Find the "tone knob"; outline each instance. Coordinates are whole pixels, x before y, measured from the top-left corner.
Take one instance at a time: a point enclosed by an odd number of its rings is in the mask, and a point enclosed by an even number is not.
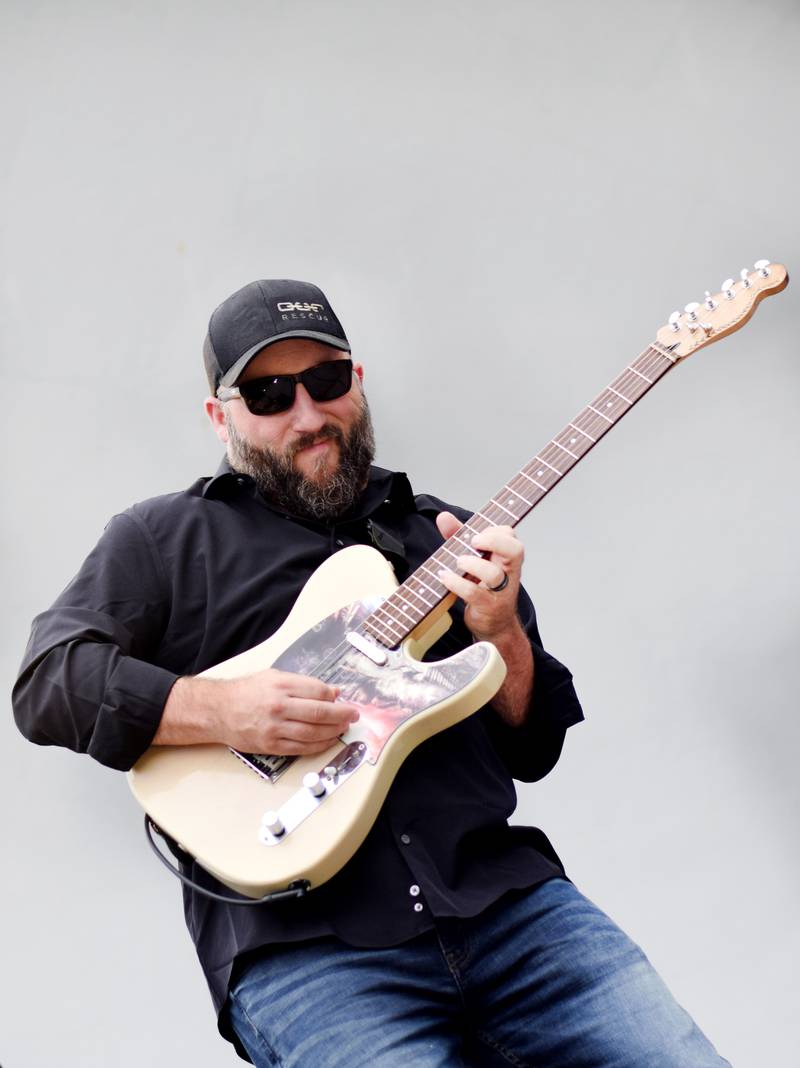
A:
[[[769,276],[770,272],[769,269],[770,261],[765,259],[757,260],[754,266],[760,276],[765,278]]]
[[[740,277],[744,288],[750,288],[752,283],[750,281],[748,275],[748,268],[743,268],[740,272]]]
[[[262,827],[278,838],[285,833],[285,828],[277,812],[269,810],[262,815]]]
[[[720,288],[728,300],[734,299],[735,295],[734,288],[735,284],[733,278],[729,278],[723,281]]]
[[[325,783],[317,772],[309,772],[303,778],[303,786],[315,797],[320,797],[324,795],[326,791]]]
[[[696,322],[698,317],[697,316],[697,311],[700,306],[698,302],[691,302],[685,306],[685,311],[689,318],[691,322]]]

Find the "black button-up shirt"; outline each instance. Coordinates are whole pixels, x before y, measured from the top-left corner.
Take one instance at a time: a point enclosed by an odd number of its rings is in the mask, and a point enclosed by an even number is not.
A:
[[[117,769],[129,769],[152,742],[169,690],[179,676],[195,674],[261,642],[282,624],[309,575],[331,554],[353,543],[377,544],[393,564],[400,582],[441,545],[434,516],[445,507],[464,519],[470,514],[426,495],[414,498],[406,476],[375,468],[356,508],[335,524],[317,523],[276,512],[250,482],[223,464],[215,477],[198,480],[186,491],[145,501],[114,517],[82,568],[51,608],[36,617],[13,698],[19,729],[35,743],[64,745]],[[185,890],[185,915],[218,1012],[222,1010],[236,961],[268,944],[331,935],[361,947],[397,944],[430,928],[432,916],[473,916],[510,889],[527,887],[564,871],[542,831],[506,824],[517,803],[512,777],[531,782],[544,776],[558,760],[566,728],[583,718],[568,670],[542,649],[533,606],[523,590],[518,608],[533,649],[536,682],[526,724],[512,729],[489,706],[422,743],[403,763],[373,828],[357,853],[337,875],[303,899],[267,906],[231,907]],[[453,625],[425,657],[438,660],[471,643],[459,601],[451,610]],[[228,893],[192,864],[190,876]],[[224,1012],[219,1017],[222,1033],[231,1039]]]

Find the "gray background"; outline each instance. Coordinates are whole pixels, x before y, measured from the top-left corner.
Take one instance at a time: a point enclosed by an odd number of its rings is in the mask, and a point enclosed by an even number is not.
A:
[[[389,5],[264,2],[140,4],[4,0],[0,30],[3,423],[5,484],[2,672],[9,689],[32,619],[66,583],[110,516],[136,499],[181,487],[217,466],[218,444],[204,420],[200,345],[210,310],[229,292],[257,276],[309,277],[325,287],[364,363],[383,464],[405,468],[417,487],[476,508],[645,346],[670,313],[762,255],[800,268],[796,172],[800,18],[796,2],[454,3]],[[538,605],[545,643],[572,667],[588,721],[571,731],[560,766],[542,785],[521,788],[518,818],[546,828],[576,882],[640,941],[675,992],[734,1065],[799,1064],[795,1036],[797,981],[797,639],[798,285],[763,305],[746,329],[677,368],[523,526],[527,582]],[[8,718],[0,728],[3,845],[0,1060],[4,1066],[227,1065],[236,1057],[217,1035],[208,995],[183,923],[177,888],[149,856],[124,778],[81,757],[27,745]]]

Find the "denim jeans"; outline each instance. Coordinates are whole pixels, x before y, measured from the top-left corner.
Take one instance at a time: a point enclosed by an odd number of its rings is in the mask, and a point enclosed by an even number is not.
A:
[[[231,1022],[256,1066],[291,1068],[464,1068],[476,1065],[508,1065],[553,1068],[716,1068],[727,1064],[672,996],[639,948],[612,921],[565,880],[555,878],[531,890],[507,896],[479,916],[466,920],[436,919],[436,930],[391,948],[359,949],[330,938],[270,948],[241,974],[230,996]]]

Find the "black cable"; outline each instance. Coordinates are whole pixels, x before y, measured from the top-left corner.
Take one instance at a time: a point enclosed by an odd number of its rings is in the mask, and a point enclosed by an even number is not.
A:
[[[258,899],[251,899],[243,896],[235,898],[210,891],[184,874],[168,861],[156,844],[151,832],[154,831],[164,839],[168,844],[172,843],[178,851],[189,857],[173,841],[146,813],[144,823],[146,836],[155,855],[164,866],[183,883],[195,891],[213,900],[230,905],[239,906],[257,906],[282,900],[304,897],[310,888],[308,880],[298,880],[292,883],[284,890],[274,891]]]

